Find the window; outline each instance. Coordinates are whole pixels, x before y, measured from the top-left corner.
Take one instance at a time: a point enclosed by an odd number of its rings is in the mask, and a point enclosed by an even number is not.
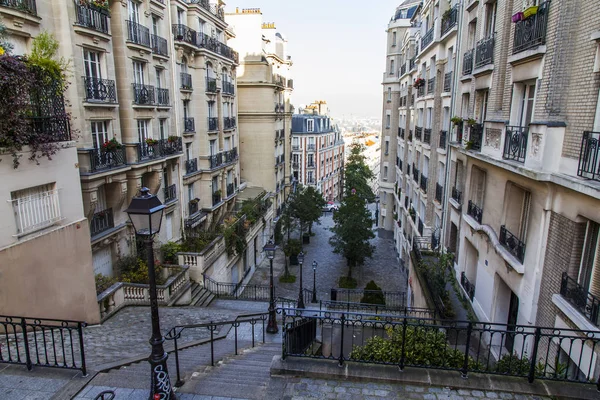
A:
[[[159,26],[159,19],[157,16],[153,15],[152,18],[152,33],[157,36],[161,36],[158,34],[160,33]]]
[[[93,145],[95,149],[100,149],[103,143],[109,140],[107,127],[108,125],[108,121],[91,121],[91,129]]]
[[[208,107],[208,114],[209,118],[211,118],[215,117],[216,114],[215,109],[215,102],[213,101],[209,101],[208,103],[207,101]]]
[[[168,132],[167,119],[161,118],[163,119],[159,119],[159,129],[160,139],[164,139],[168,138]]]
[[[143,85],[144,83],[144,63],[136,61],[133,61],[133,63],[134,83]]]
[[[131,22],[139,23],[139,5],[140,4],[135,1],[131,0],[129,0],[128,5],[129,20],[133,21]]]
[[[384,180],[387,180],[388,176],[388,166],[384,166],[383,177]]]
[[[485,121],[487,113],[488,101],[489,91],[487,90],[481,90],[483,91],[478,91],[479,98],[479,102],[478,106],[479,110],[479,119],[478,117],[479,123],[483,124]]]
[[[292,140],[292,145],[293,149],[299,149],[299,138],[297,137],[293,137]]]
[[[530,201],[530,193],[524,189],[508,181],[505,193],[504,208],[504,223],[505,229],[522,242],[525,242]]]
[[[149,120],[137,120],[137,124],[138,136],[139,143],[143,143],[146,139],[152,138],[152,136],[148,126],[149,124]]]
[[[177,8],[177,23],[180,25],[185,25],[185,17],[183,9]]]
[[[387,100],[390,101],[392,100],[392,94],[391,87],[388,87],[387,90]]]
[[[386,116],[386,128],[389,129],[391,125],[391,116],[392,115],[388,114]]]
[[[392,46],[394,47],[396,46],[397,36],[397,32],[394,31],[392,34]]]
[[[483,207],[484,198],[485,190],[485,180],[486,176],[486,172],[474,166],[473,165],[471,173],[471,179],[470,198],[475,204],[481,208]]]
[[[517,98],[517,112],[516,119],[518,122],[518,126],[528,127],[532,119],[535,99],[535,94],[536,86],[534,81],[530,83],[515,84],[513,99]]]
[[[314,183],[313,173],[312,171],[308,171],[307,176],[308,183]]]
[[[198,32],[205,33],[205,21],[204,21],[200,18],[198,18]]]
[[[100,60],[101,58],[101,53],[84,49],[83,51],[84,65],[85,76],[89,78],[102,79],[101,66]]]
[[[308,154],[307,161],[308,167],[313,167],[314,165],[314,155],[312,154]]]
[[[16,191],[11,193],[11,198],[17,229],[17,235],[22,235],[36,231],[51,225],[62,219],[61,216],[58,191],[55,186],[55,183],[51,183]]]
[[[312,119],[308,119],[307,122],[307,132],[314,132],[314,120]]]
[[[226,151],[230,150],[230,137],[226,137],[224,140],[224,151]]]
[[[213,194],[219,190],[219,186],[218,177],[213,177],[212,180],[212,192]]]
[[[386,140],[385,143],[385,155],[388,155],[389,153],[389,141]]]
[[[210,154],[211,156],[216,154],[218,152],[217,145],[217,141],[215,138],[214,140],[210,140],[209,144],[209,148]]]
[[[187,119],[189,116],[189,100],[184,100],[183,103],[183,109],[184,119]]]
[[[187,143],[185,144],[185,148],[186,160],[188,160],[189,161],[192,157],[192,150],[191,143]]]
[[[391,59],[393,60],[390,60],[390,66],[389,75],[393,75],[394,74],[395,66],[395,60]]]
[[[163,76],[163,71],[161,68],[157,68],[155,69],[156,73],[156,85],[157,89],[163,88],[162,87],[163,79],[162,74]]]
[[[493,35],[495,30],[496,7],[496,2],[486,4],[486,8],[485,11],[486,15],[485,24],[485,37],[489,37]]]

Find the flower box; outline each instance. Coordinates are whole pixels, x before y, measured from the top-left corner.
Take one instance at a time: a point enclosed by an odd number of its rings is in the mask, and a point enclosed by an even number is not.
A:
[[[150,138],[149,138],[145,140],[145,143],[149,146],[153,146],[159,143],[158,142],[158,141],[154,139]]]
[[[117,141],[115,137],[111,139],[106,141],[101,145],[101,150],[105,152],[113,152],[121,148],[122,144]]]
[[[527,8],[523,11],[523,19],[526,19],[536,14],[537,14],[538,8],[540,7],[536,6],[532,6]]]
[[[515,23],[516,23],[522,20],[523,18],[523,12],[516,12],[512,17],[512,22]]]

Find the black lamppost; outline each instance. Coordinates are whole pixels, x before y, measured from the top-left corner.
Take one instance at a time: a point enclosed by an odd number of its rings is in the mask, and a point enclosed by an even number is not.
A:
[[[273,272],[273,261],[276,249],[276,247],[273,241],[269,240],[267,244],[263,248],[269,260],[270,264],[270,294],[269,307],[268,314],[269,312],[267,328],[267,333],[273,333],[273,334],[278,332],[278,328],[276,320],[276,308],[274,295]]]
[[[304,254],[302,250],[298,255],[297,257],[299,265],[300,279],[299,290],[299,294],[297,308],[305,308],[303,297],[303,277],[302,270],[304,258]]]
[[[160,332],[155,271],[153,248],[153,236],[159,232],[161,225],[162,217],[165,207],[155,195],[150,194],[149,189],[144,187],[141,191],[141,195],[133,198],[126,211],[137,235],[144,239],[146,246],[148,270],[152,328],[152,335],[149,341],[152,347],[152,351],[148,360],[151,366],[151,386],[149,399],[176,399],[168,374],[167,363],[168,354],[164,351],[163,344],[164,340]]]
[[[318,264],[316,261],[313,261],[312,265],[313,269],[313,286],[312,303],[317,303],[316,288],[316,272]]]

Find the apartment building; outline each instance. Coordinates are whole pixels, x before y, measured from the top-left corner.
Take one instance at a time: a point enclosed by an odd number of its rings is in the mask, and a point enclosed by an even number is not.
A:
[[[276,23],[264,22],[260,9],[241,9],[237,8],[235,12],[226,14],[226,20],[237,34],[230,42],[240,53],[240,64],[237,70],[237,81],[239,104],[240,147],[241,153],[240,162],[241,178],[250,187],[262,188],[272,194],[274,208],[280,211],[290,189],[290,165],[291,121],[293,110],[290,100],[293,89],[293,79],[291,78],[292,60],[287,50],[287,40],[276,28]]]
[[[313,103],[292,116],[292,172],[293,180],[303,185],[312,185],[329,201],[341,201],[343,194],[343,173],[345,150],[343,137],[339,129],[328,115],[327,102],[320,100]]]

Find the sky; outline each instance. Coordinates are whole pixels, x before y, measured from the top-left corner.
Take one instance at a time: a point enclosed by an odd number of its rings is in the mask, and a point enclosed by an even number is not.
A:
[[[403,0],[373,0],[369,1],[343,0],[305,0],[301,1],[279,0],[226,0],[226,12],[235,12],[235,8],[260,8],[263,15],[263,22],[275,22],[277,30],[288,40],[288,52],[293,61],[292,73],[294,81],[294,91],[291,99],[295,107],[308,104],[315,100],[326,100],[332,116],[337,118],[355,116],[381,119],[383,92],[381,84],[385,67],[386,35],[385,30],[398,5]]]

